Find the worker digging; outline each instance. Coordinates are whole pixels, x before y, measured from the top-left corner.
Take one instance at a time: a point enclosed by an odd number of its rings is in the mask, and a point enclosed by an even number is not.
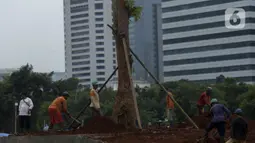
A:
[[[208,87],[206,91],[202,93],[197,103],[197,107],[198,109],[199,115],[202,115],[204,113],[204,109],[205,105],[210,106],[210,101],[212,92],[212,88],[210,87]]]
[[[49,116],[50,118],[50,122],[49,131],[53,131],[52,130],[54,126],[54,125],[58,124],[60,127],[62,131],[64,128],[64,121],[62,116],[62,112],[63,113],[67,115],[71,118],[71,116],[69,112],[67,110],[67,100],[69,96],[68,92],[64,92],[60,95],[62,96],[57,97],[51,104],[48,109]]]

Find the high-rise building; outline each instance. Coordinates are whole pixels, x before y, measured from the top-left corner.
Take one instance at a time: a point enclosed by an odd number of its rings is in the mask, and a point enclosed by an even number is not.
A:
[[[132,18],[129,27],[130,46],[133,50],[144,63],[146,66],[152,73],[157,78],[161,81],[163,80],[163,76],[162,51],[162,37],[161,8],[161,1],[159,0],[135,0],[135,4],[142,7],[143,9],[141,19],[136,22]],[[134,59],[134,63],[133,65],[134,71],[133,76],[134,76],[136,80],[144,80],[150,82],[154,82],[153,80],[140,64]]]
[[[101,84],[105,82],[109,75],[113,72],[113,68],[116,64],[115,57],[116,57],[113,46],[113,38],[111,29],[107,27],[107,24],[112,24],[112,5],[111,0],[64,0],[64,15],[65,37],[65,69],[68,77],[75,77],[79,79],[81,84],[86,85],[90,85],[91,81],[97,80]]]
[[[217,76],[222,75],[226,77],[232,77],[236,78],[241,82],[253,83],[255,79],[254,73],[255,69],[253,62],[255,55],[255,45],[254,36],[253,36],[255,27],[254,23],[254,12],[255,6],[253,0],[194,0],[190,1],[184,0],[162,0],[162,11],[163,45],[164,77],[164,81],[175,81],[183,79],[187,79],[192,81],[214,83]],[[246,18],[242,19],[235,19],[241,21],[246,20],[246,26],[242,29],[228,29],[225,25],[225,11],[229,8],[236,8],[236,7],[244,9],[246,13]]]

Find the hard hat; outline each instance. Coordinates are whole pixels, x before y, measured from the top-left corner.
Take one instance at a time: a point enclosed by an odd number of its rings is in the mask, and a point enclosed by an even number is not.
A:
[[[234,113],[236,114],[240,114],[243,113],[242,109],[238,108],[239,109],[236,109]]]
[[[207,87],[207,90],[212,91],[212,87]]]
[[[62,96],[69,96],[69,93],[66,91],[62,93]]]
[[[92,84],[93,85],[97,85],[99,83],[97,81],[93,81]]]
[[[214,98],[210,101],[212,105],[212,103],[215,103],[219,101],[215,98]]]

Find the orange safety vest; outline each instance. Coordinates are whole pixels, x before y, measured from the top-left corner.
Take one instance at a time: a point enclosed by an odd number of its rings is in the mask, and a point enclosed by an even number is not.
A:
[[[168,92],[168,96],[167,94],[166,99],[167,108],[170,109],[174,109],[174,103],[171,98],[170,96],[173,96],[171,92]]]
[[[54,108],[61,112],[66,112],[67,110],[67,104],[66,100],[63,96],[59,96],[61,97],[58,97],[53,101],[49,107],[50,108]]]

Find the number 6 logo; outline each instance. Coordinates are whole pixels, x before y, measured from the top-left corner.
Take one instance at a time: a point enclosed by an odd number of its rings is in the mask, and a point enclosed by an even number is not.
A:
[[[225,12],[225,26],[229,29],[243,29],[245,26],[245,10],[241,8],[228,8]]]

